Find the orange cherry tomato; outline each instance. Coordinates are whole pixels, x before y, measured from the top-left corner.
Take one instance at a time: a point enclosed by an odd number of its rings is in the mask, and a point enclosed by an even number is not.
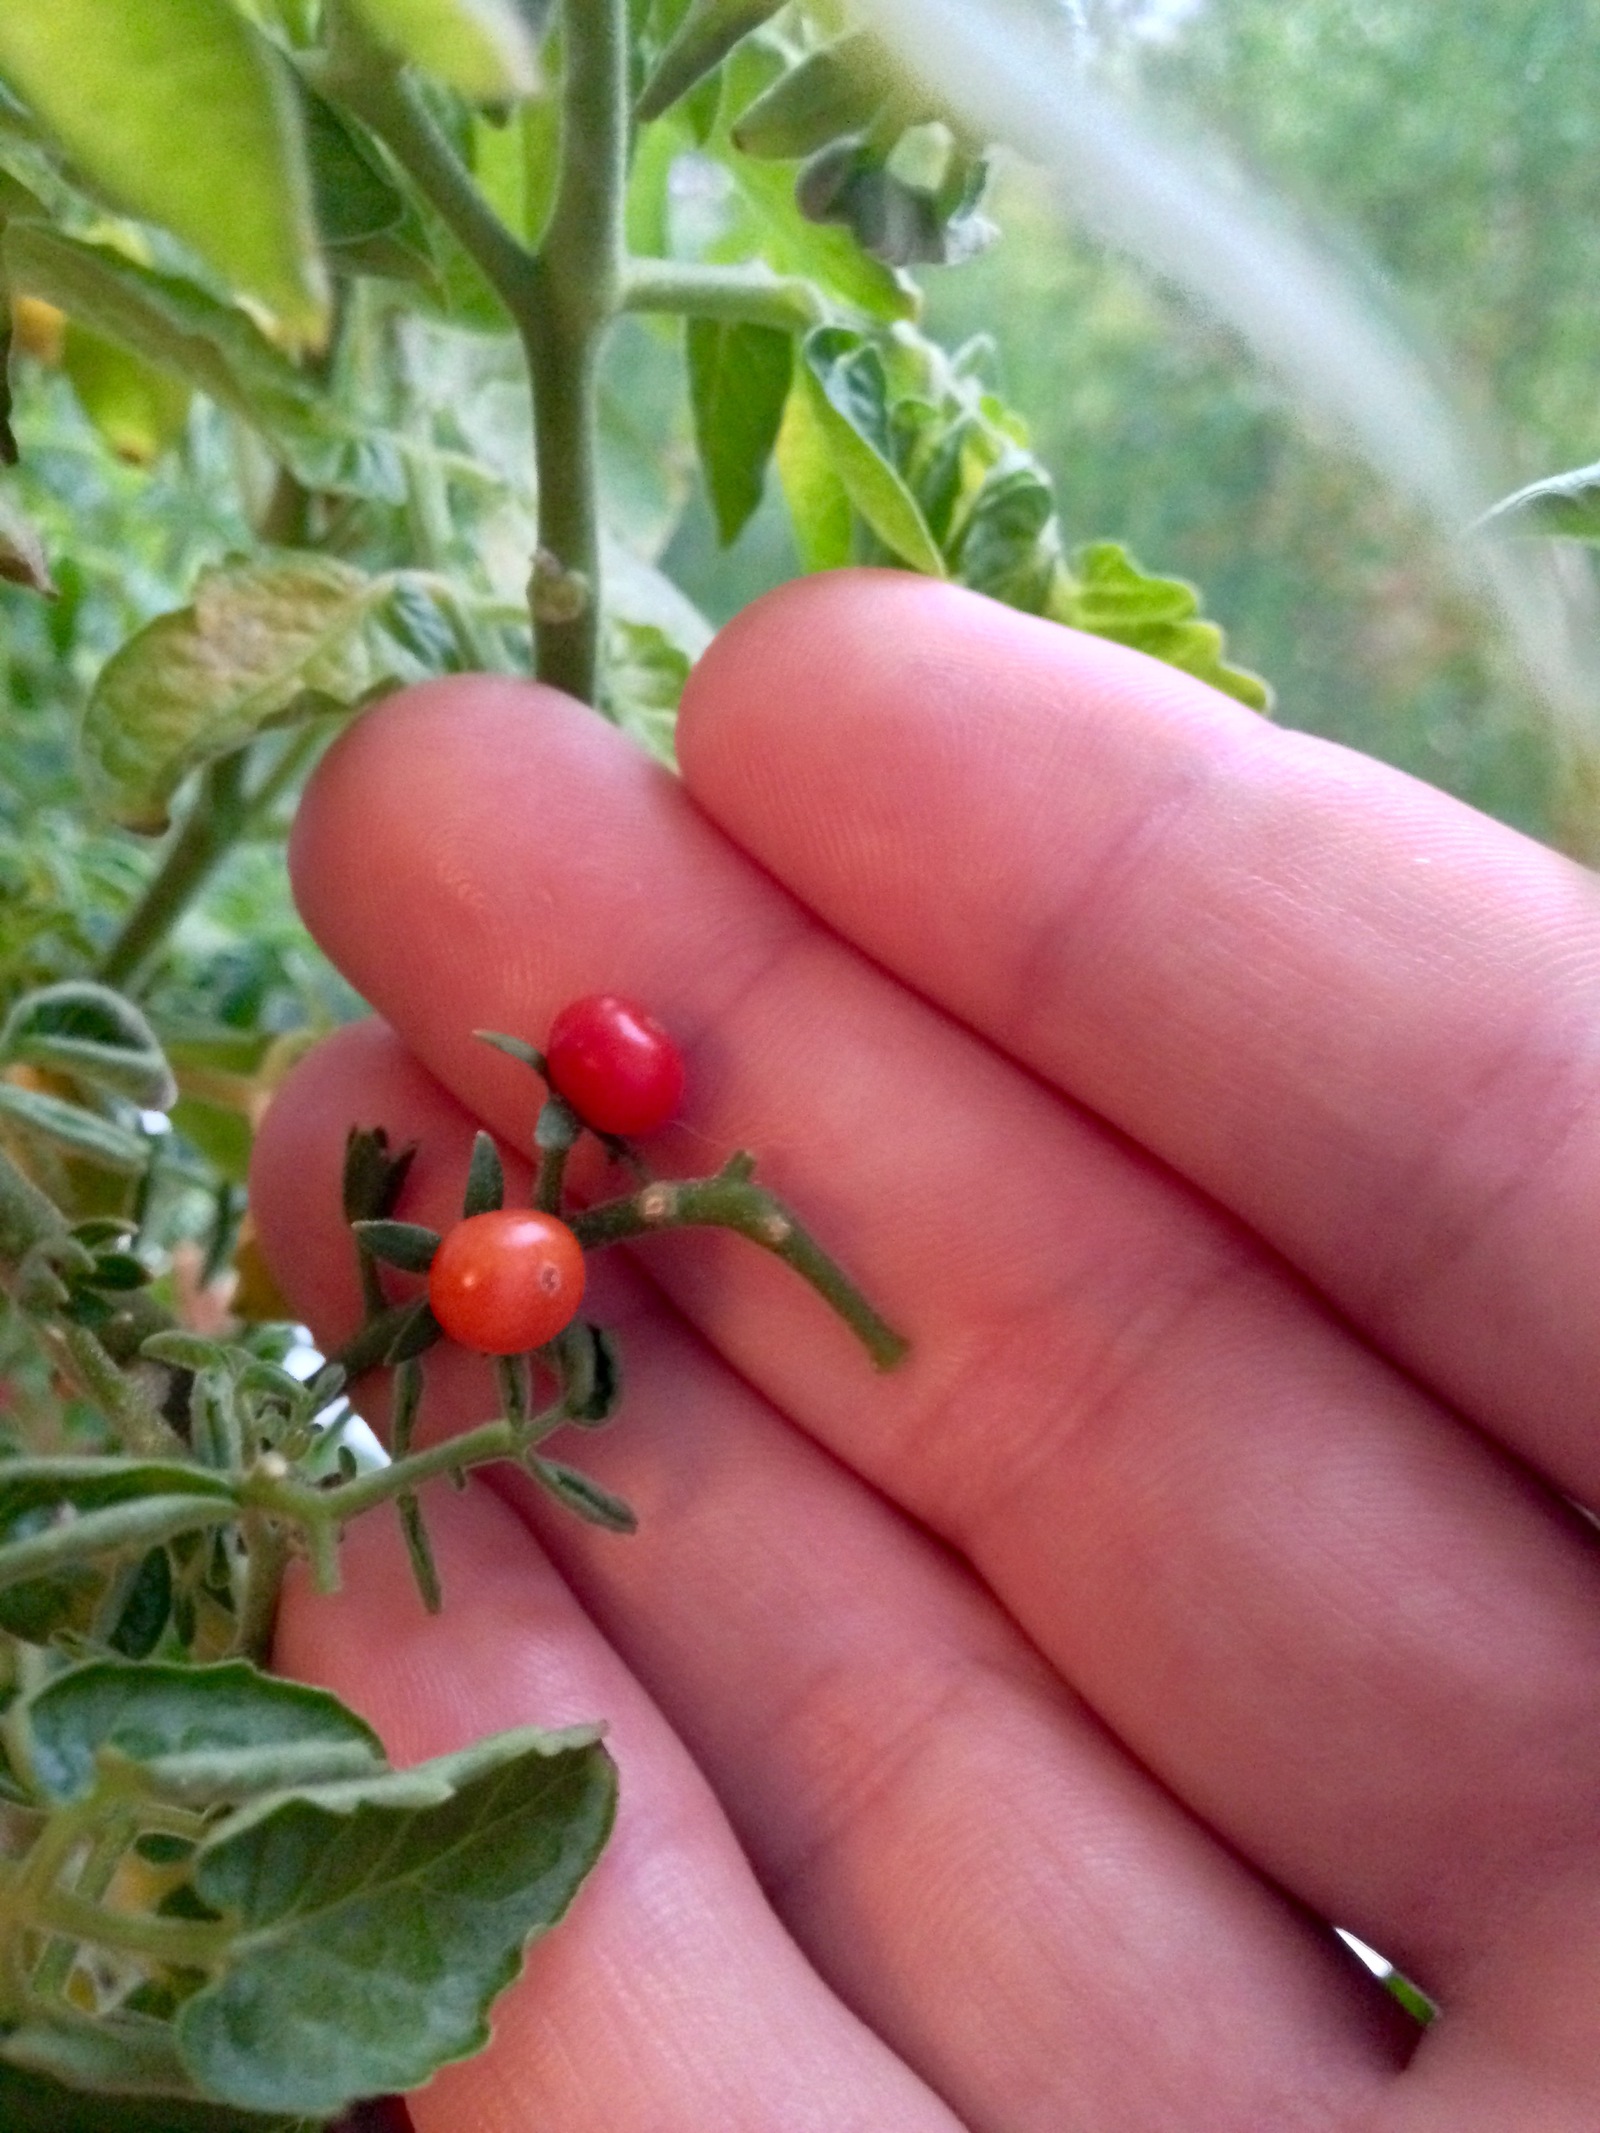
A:
[[[577,1314],[585,1288],[585,1266],[582,1248],[572,1230],[557,1217],[535,1209],[501,1209],[466,1217],[445,1233],[434,1256],[428,1279],[428,1301],[445,1334],[465,1347],[489,1354],[510,1355],[537,1348],[555,1337]]]

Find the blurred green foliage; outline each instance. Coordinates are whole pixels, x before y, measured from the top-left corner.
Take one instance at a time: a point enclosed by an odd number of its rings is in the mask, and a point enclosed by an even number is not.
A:
[[[1147,563],[1197,580],[1241,659],[1274,681],[1281,719],[1383,755],[1537,832],[1550,828],[1552,766],[1540,712],[1504,667],[1489,623],[1458,588],[1438,533],[1417,523],[1330,439],[1316,437],[1224,335],[1168,300],[1133,266],[1073,237],[1035,187],[1014,179],[996,213],[1005,238],[992,254],[935,282],[930,323],[946,337],[983,325],[1000,334],[1007,392],[1033,425],[1035,448],[1057,477],[1067,531],[1123,537]],[[1310,0],[1212,0],[1188,13],[1130,6],[1099,11],[1107,66],[1221,140],[1266,188],[1372,277],[1374,298],[1409,321],[1446,364],[1463,411],[1485,431],[1510,483],[1596,456],[1594,349],[1600,228],[1592,211],[1600,122],[1592,88],[1600,55],[1600,15],[1569,0]]]

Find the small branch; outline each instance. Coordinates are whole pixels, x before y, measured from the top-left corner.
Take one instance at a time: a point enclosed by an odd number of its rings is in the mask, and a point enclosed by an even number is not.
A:
[[[108,1814],[104,1819],[89,1824],[89,1848],[81,1866],[71,1893],[79,1900],[97,1903],[103,1898],[134,1833],[131,1819],[125,1815]],[[71,1939],[57,1938],[50,1943],[31,1981],[33,1996],[49,2001],[57,1999],[65,1989],[74,1966],[76,1951]]]
[[[243,790],[244,749],[212,763],[203,774],[187,818],[146,889],[102,957],[93,975],[108,985],[127,989],[142,973],[190,902],[244,828],[250,808]]]
[[[317,84],[349,105],[386,144],[487,279],[521,329],[529,306],[532,256],[495,213],[398,64],[372,42],[350,11],[330,8],[330,48],[325,63],[316,72]]]
[[[653,1183],[622,1199],[599,1204],[573,1216],[571,1226],[586,1250],[685,1226],[715,1226],[736,1232],[774,1254],[799,1273],[853,1330],[880,1371],[894,1368],[906,1355],[909,1344],[886,1323],[838,1265],[807,1234],[790,1211],[776,1196],[749,1181],[749,1158],[736,1156],[720,1175],[706,1179]]]
[[[303,1527],[313,1542],[369,1509],[413,1492],[440,1473],[520,1456],[525,1432],[501,1417],[332,1488],[315,1488],[257,1466],[239,1482],[239,1496],[245,1504]]]
[[[215,1968],[230,1954],[237,1932],[232,1925],[106,1910],[59,1888],[41,1896],[31,1908],[32,1915],[27,1922],[43,1933],[60,1933],[96,1946],[125,1950],[155,1962],[209,1971]]]
[[[50,1348],[91,1401],[98,1405],[112,1426],[124,1452],[138,1458],[176,1458],[189,1461],[190,1448],[166,1420],[139,1381],[117,1365],[92,1330],[68,1321],[41,1329]]]
[[[803,332],[824,319],[825,308],[816,286],[802,277],[777,275],[763,266],[709,265],[633,259],[625,269],[620,307],[627,312],[676,314],[735,323],[767,325],[781,330]]]

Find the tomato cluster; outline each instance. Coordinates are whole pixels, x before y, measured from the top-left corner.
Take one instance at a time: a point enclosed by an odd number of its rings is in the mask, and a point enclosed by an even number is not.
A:
[[[542,1346],[566,1328],[579,1311],[585,1284],[584,1252],[572,1230],[557,1215],[536,1209],[497,1209],[465,1217],[442,1237],[428,1272],[428,1303],[443,1332],[461,1345],[490,1355],[512,1355]],[[683,1058],[672,1038],[642,1007],[615,994],[598,994],[571,1002],[554,1018],[545,1055],[548,1083],[586,1126],[606,1136],[636,1138],[657,1131],[673,1117],[684,1094]]]

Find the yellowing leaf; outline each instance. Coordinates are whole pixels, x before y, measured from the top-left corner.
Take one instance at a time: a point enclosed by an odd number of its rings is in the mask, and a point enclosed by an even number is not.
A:
[[[352,0],[352,4],[374,35],[410,61],[478,102],[503,102],[533,94],[539,86],[538,50],[526,17],[513,0]]]
[[[326,326],[326,286],[317,251],[311,191],[294,93],[276,51],[226,0],[50,0],[48,5],[13,4],[0,8],[0,69],[90,179],[136,214],[165,226],[194,247],[237,291],[263,306],[290,340],[318,342]]]
[[[190,391],[178,379],[147,364],[132,353],[70,322],[64,341],[63,364],[80,404],[116,456],[133,465],[150,465],[182,435],[190,400]]]
[[[452,623],[424,581],[403,572],[375,578],[334,558],[307,553],[275,556],[221,568],[202,577],[193,604],[150,623],[106,663],[90,697],[81,738],[85,769],[105,808],[130,827],[159,830],[175,787],[197,765],[239,747],[267,725],[360,706],[384,690],[446,670],[458,662]]]

